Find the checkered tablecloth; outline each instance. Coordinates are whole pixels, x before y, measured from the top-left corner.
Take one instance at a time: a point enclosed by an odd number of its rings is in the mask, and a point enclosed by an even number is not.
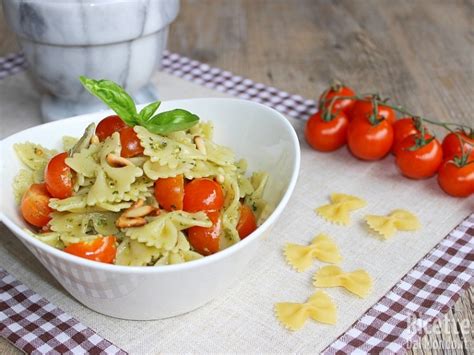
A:
[[[473,282],[474,258],[474,214],[466,219],[445,238],[410,271],[383,297],[343,334],[323,351],[327,354],[341,354],[358,350],[363,352],[402,351],[419,338],[432,324],[443,316],[459,297],[461,292]],[[61,352],[120,353],[124,352],[75,319],[64,312],[16,280],[4,270],[0,268],[0,334],[20,349],[28,353],[47,353],[51,351]],[[289,116],[299,119],[305,119],[316,110],[315,101],[281,91],[188,58],[172,53],[166,52],[162,64],[162,70],[195,83],[242,98],[256,101],[272,107]],[[0,59],[0,79],[22,70],[26,66],[23,54],[11,54]]]

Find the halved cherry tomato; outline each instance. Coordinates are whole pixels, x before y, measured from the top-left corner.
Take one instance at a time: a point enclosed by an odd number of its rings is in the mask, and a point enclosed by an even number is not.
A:
[[[306,124],[305,133],[306,140],[314,149],[326,152],[333,151],[343,146],[347,140],[347,131],[349,123],[347,116],[342,112],[333,113],[333,118],[329,121],[324,120],[323,112],[320,110],[312,116],[309,119]]]
[[[44,176],[47,190],[48,190],[52,197],[63,199],[72,196],[73,190],[73,185],[72,172],[70,167],[66,164],[65,160],[68,156],[67,152],[63,152],[55,156],[51,159],[46,167]]]
[[[396,152],[399,148],[401,141],[410,135],[420,133],[416,127],[415,121],[411,118],[403,118],[396,121],[393,125],[394,135],[394,139],[392,147],[392,153],[396,155]]]
[[[434,139],[420,147],[415,149],[416,146],[420,139],[420,134],[415,134],[407,137],[400,143],[400,147],[396,155],[396,163],[399,169],[404,176],[414,179],[422,179],[431,177],[437,172],[442,162],[442,151],[440,143],[435,139]],[[431,140],[433,136],[429,134],[425,134],[425,141]]]
[[[87,242],[82,242],[71,244],[64,249],[64,251],[73,255],[83,258],[95,261],[106,263],[113,263],[116,256],[116,236],[108,236],[106,237],[100,237],[91,241]]]
[[[391,124],[385,119],[375,124],[371,123],[368,118],[364,118],[360,117],[350,122],[348,129],[348,146],[353,155],[364,160],[377,160],[382,158],[388,154],[391,148],[393,141],[393,129]]]
[[[456,156],[461,157],[462,150],[466,153],[470,152],[468,161],[474,160],[474,135],[469,135],[463,131],[458,131],[454,133],[452,132],[445,136],[443,140],[442,145],[444,159],[450,159]],[[463,149],[461,147],[460,138],[463,142]]]
[[[118,132],[123,128],[127,127],[126,123],[117,115],[112,115],[107,117],[106,117],[100,121],[96,128],[96,134],[101,142],[112,135],[114,132]]]
[[[448,194],[455,197],[466,197],[474,193],[474,164],[472,163],[462,166],[458,166],[453,160],[446,160],[441,166],[438,173],[438,185]]]
[[[179,210],[183,210],[184,186],[184,179],[183,175],[179,175],[175,177],[161,178],[156,181],[154,187],[154,193],[157,201],[160,207],[168,211]]]
[[[367,100],[357,100],[354,105],[352,109],[348,115],[350,121],[361,118],[368,119],[373,113],[374,108],[373,107],[373,103],[368,97]],[[396,120],[396,115],[395,111],[391,108],[382,104],[378,104],[377,118],[383,118],[389,122],[390,124],[394,124]]]
[[[252,210],[248,205],[242,204],[240,210],[240,217],[237,226],[237,230],[241,239],[243,239],[249,235],[255,230],[257,229],[257,225],[255,216]]]
[[[21,203],[20,209],[23,217],[27,222],[37,227],[43,227],[47,225],[51,218],[50,219],[49,215],[53,210],[47,205],[49,204],[50,194],[46,188],[45,184],[32,184],[23,196]]]
[[[355,96],[355,91],[348,86],[338,85],[334,85],[329,88],[320,96],[319,100],[320,104],[319,107],[322,107],[321,103],[322,104],[327,107],[329,107],[331,103],[331,99],[337,96],[340,97],[344,97]],[[332,108],[332,112],[337,112],[341,111],[347,114],[351,111],[356,101],[355,98],[346,98],[342,99],[335,99]]]
[[[208,228],[195,226],[187,229],[188,240],[191,245],[195,251],[203,255],[209,255],[215,253],[219,251],[219,237],[221,230],[220,211],[207,211],[206,213],[209,218],[214,224]]]
[[[224,195],[221,186],[213,180],[206,178],[202,178],[198,179],[195,179],[185,185],[184,191],[183,210],[188,212],[209,211],[216,211],[222,209],[224,202]]]
[[[138,137],[136,133],[133,128],[128,126],[120,130],[120,139],[122,147],[121,154],[122,157],[128,158],[136,156],[142,154],[144,150]]]

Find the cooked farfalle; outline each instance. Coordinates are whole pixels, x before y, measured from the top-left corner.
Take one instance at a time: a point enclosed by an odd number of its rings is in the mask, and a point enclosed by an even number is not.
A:
[[[150,157],[151,162],[159,162],[160,165],[167,165],[172,169],[177,168],[181,161],[205,160],[206,156],[199,151],[195,146],[180,143],[165,136],[158,135],[151,133],[143,127],[136,125],[134,129],[138,136],[144,149],[144,154]]]
[[[173,177],[177,175],[183,174],[187,177],[192,177],[191,171],[195,166],[197,162],[191,161],[179,161],[176,167],[172,168],[168,165],[163,165],[159,162],[152,162],[151,160],[147,160],[143,166],[143,170],[147,177],[153,180],[157,180],[159,178],[164,178]],[[213,175],[204,175],[200,177]],[[210,170],[206,170],[207,172]]]
[[[14,179],[13,186],[13,190],[16,202],[19,203],[21,200],[24,194],[32,184],[36,182],[35,179],[35,175],[32,170],[26,169],[21,169]]]
[[[76,243],[80,241],[89,240],[96,238],[98,234],[105,235],[115,235],[118,231],[115,225],[115,222],[118,217],[116,213],[108,212],[90,211],[88,212],[75,213],[69,212],[55,212],[51,214],[52,218],[49,224],[51,231],[59,233],[62,241],[67,245],[71,243]]]
[[[254,190],[250,194],[245,197],[245,203],[251,207],[255,215],[258,224],[263,223],[271,212],[272,208],[263,197],[263,193],[268,181],[268,174],[264,172],[254,172],[250,178],[250,182]]]
[[[345,225],[350,225],[350,212],[354,210],[359,209],[366,206],[366,201],[362,199],[355,196],[339,193],[332,193],[330,197],[331,199],[331,203],[320,207],[315,210],[319,215],[328,221],[338,224]]]
[[[57,152],[54,150],[50,150],[45,148],[40,145],[28,142],[24,143],[16,143],[14,146],[15,151],[22,162],[33,171],[43,171],[45,167],[49,161]]]
[[[49,202],[49,207],[57,211],[63,212],[66,211],[74,211],[86,208],[87,204],[87,195],[83,194],[79,195],[80,194],[63,199],[58,199],[52,198]]]
[[[171,250],[176,244],[178,240],[178,236],[180,231],[193,226],[207,227],[211,227],[212,223],[204,212],[193,213],[189,213],[182,211],[172,211],[174,212],[164,213],[152,219],[145,225],[141,227],[131,228],[125,229],[125,234],[131,239],[143,243],[148,246],[153,246],[160,249]]]
[[[318,291],[310,297],[306,303],[287,303],[289,302],[275,304],[275,310],[276,316],[285,328],[294,331],[302,328],[306,321],[310,318],[316,321],[327,324],[336,324],[337,312],[336,305],[326,293],[322,291]]]
[[[131,240],[130,238],[126,237],[119,245],[117,249],[117,254],[115,263],[118,265],[133,266],[145,266],[153,264],[162,254],[162,250],[152,246],[148,246],[135,240]]]
[[[68,136],[64,136],[62,139],[63,145],[63,149],[64,151],[68,151],[72,149],[76,144],[78,141],[78,139],[74,137]]]
[[[202,258],[202,255],[195,252],[190,249],[190,245],[185,236],[180,230],[177,235],[176,242],[172,248],[158,248],[155,246],[150,246],[127,237],[120,243],[117,252],[116,264],[121,265],[136,266],[159,265],[164,265],[181,263]]]
[[[96,176],[97,171],[100,167],[99,158],[98,154],[103,147],[103,143],[99,143],[97,144],[92,144],[78,152],[73,154],[72,157],[67,158],[66,161],[67,165],[76,172],[77,175],[86,178],[92,178]]]
[[[65,245],[61,239],[60,238],[60,234],[55,232],[47,232],[49,233],[33,234],[35,238],[55,248],[59,249],[63,249]]]
[[[406,210],[398,209],[393,211],[386,216],[372,215],[367,215],[365,219],[368,225],[372,230],[376,232],[384,239],[388,239],[394,235],[398,231],[414,231],[420,228],[421,225],[417,217],[412,213]]]
[[[361,269],[350,272],[344,272],[339,266],[329,265],[320,268],[315,274],[313,279],[314,281],[313,285],[316,287],[342,287],[362,298],[366,297],[371,291],[373,282],[371,277],[366,271]]]
[[[310,245],[305,246],[296,244],[289,243],[285,246],[284,251],[285,256],[288,263],[299,272],[302,272],[310,267],[314,258],[324,262],[332,263],[336,263],[340,262],[342,258],[340,254],[337,246],[334,241],[324,234],[320,234],[314,238]]]

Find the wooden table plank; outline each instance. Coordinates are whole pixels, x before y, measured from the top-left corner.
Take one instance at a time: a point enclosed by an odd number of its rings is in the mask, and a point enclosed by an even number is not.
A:
[[[474,98],[474,52],[473,48],[474,36],[473,20],[474,8],[472,1],[444,0],[398,0],[343,0],[182,0],[181,13],[171,29],[169,43],[170,50],[293,93],[312,98],[316,98],[332,78],[339,78],[363,92],[379,91],[417,113],[443,120],[473,125]],[[412,354],[442,354],[442,350],[432,348],[448,345],[447,353],[467,353],[474,348],[473,330],[474,287],[465,292],[448,314],[440,332],[434,332],[424,337]],[[5,27],[0,8],[0,56],[17,49],[14,39]],[[0,342],[0,354],[10,346]]]

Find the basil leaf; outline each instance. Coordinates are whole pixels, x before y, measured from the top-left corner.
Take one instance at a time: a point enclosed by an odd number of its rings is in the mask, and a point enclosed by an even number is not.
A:
[[[175,109],[170,111],[162,112],[154,116],[146,122],[144,124],[145,128],[147,128],[150,132],[160,134],[165,134],[177,131],[184,130],[188,129],[195,125],[199,120],[198,116],[187,111],[182,109]]]
[[[139,113],[137,117],[138,122],[140,123],[144,123],[148,121],[156,111],[159,107],[161,103],[160,101],[156,101],[156,102],[151,103],[143,108]]]
[[[135,104],[133,100],[120,85],[108,80],[96,80],[81,76],[80,80],[84,87],[92,94],[99,98],[119,116],[127,125],[132,126],[137,123],[136,117],[137,113]]]

